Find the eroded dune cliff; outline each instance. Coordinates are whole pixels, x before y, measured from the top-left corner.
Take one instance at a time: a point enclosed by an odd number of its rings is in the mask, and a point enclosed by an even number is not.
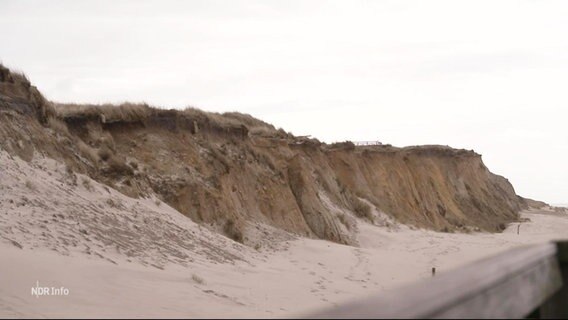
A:
[[[442,146],[427,146],[398,148],[387,145],[357,147],[350,143],[325,144],[313,139],[296,137],[261,121],[240,113],[207,113],[195,109],[169,110],[153,108],[143,104],[103,105],[63,105],[47,101],[27,79],[0,66],[0,147],[28,161],[40,154],[66,164],[69,171],[85,174],[131,197],[147,197],[154,195],[196,222],[203,223],[237,241],[247,244],[254,230],[253,222],[261,222],[299,235],[330,240],[347,244],[356,244],[353,219],[366,219],[373,223],[382,223],[379,218],[387,216],[401,223],[443,231],[480,229],[490,231],[501,231],[507,223],[518,219],[518,212],[532,203],[516,195],[512,185],[504,178],[490,172],[483,163],[480,155],[468,150],[458,150]]]

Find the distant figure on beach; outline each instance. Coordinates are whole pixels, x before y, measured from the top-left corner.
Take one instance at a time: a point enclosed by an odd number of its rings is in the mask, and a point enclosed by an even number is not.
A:
[[[436,268],[434,267],[432,267],[432,277],[434,277],[436,273]]]

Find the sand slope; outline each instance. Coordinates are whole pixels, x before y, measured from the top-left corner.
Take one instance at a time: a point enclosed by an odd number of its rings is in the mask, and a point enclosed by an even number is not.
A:
[[[86,177],[70,173],[60,164],[52,160],[38,158],[29,163],[0,151],[0,274],[0,317],[252,317],[293,316],[376,292],[384,292],[406,283],[429,278],[431,266],[442,272],[471,261],[515,246],[565,237],[568,226],[568,216],[550,211],[532,211],[521,214],[532,221],[523,223],[517,236],[517,224],[510,225],[504,233],[453,234],[411,229],[402,225],[373,226],[357,218],[356,224],[358,248],[329,242],[283,235],[264,225],[256,225],[260,248],[256,250],[239,244],[197,225],[170,207],[153,199],[131,199]],[[69,296],[31,296],[31,290],[38,280],[41,286],[69,288]]]

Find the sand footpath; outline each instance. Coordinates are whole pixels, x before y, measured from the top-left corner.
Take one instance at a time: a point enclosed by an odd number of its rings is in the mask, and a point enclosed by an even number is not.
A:
[[[545,212],[530,212],[522,215],[532,220],[522,224],[520,235],[516,234],[517,226],[513,225],[502,234],[443,234],[426,231],[406,231],[390,232],[370,226],[361,228],[364,241],[363,248],[354,248],[317,240],[303,239],[292,241],[287,250],[250,256],[248,262],[240,261],[233,264],[223,263],[195,263],[187,267],[172,265],[162,270],[133,263],[114,264],[85,257],[68,257],[52,252],[20,249],[4,244],[0,247],[0,316],[5,317],[202,317],[255,317],[301,315],[305,311],[327,306],[368,294],[388,291],[400,285],[430,277],[430,268],[434,266],[442,272],[474,260],[515,246],[546,241],[562,237],[568,225],[568,218]],[[38,280],[42,286],[64,287],[70,289],[69,296],[32,296],[30,291]]]

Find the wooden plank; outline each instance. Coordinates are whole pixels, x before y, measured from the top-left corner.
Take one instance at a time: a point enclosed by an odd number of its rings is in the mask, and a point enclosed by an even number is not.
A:
[[[403,288],[388,295],[377,295],[311,314],[308,318],[481,318],[520,318],[529,314],[562,287],[562,281],[557,256],[557,250],[554,243],[517,248],[495,256],[487,258],[445,274],[440,274],[429,280]]]
[[[547,319],[553,318],[558,319],[568,319],[568,241],[566,241],[557,243],[557,253],[564,284],[561,290],[544,303],[538,311],[540,317]]]

